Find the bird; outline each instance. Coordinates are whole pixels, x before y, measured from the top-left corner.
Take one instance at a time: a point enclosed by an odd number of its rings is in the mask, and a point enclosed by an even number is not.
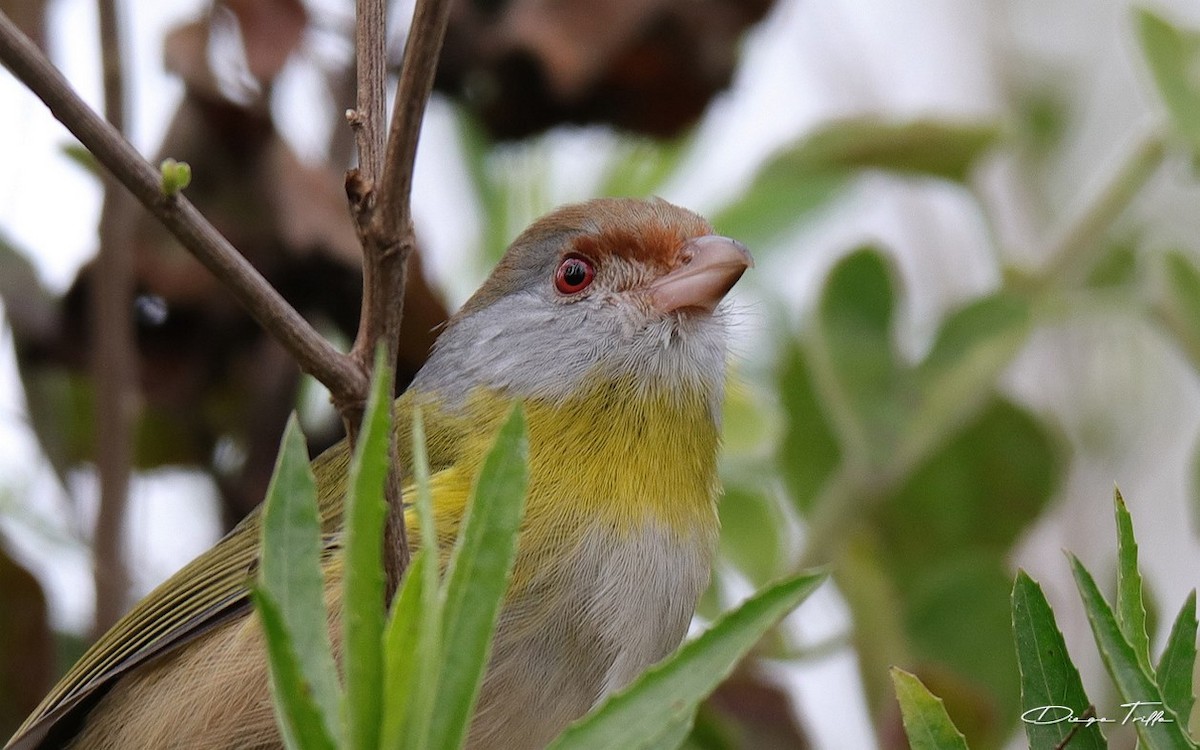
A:
[[[493,436],[516,398],[525,406],[529,444],[529,483],[516,556],[466,745],[473,750],[543,748],[573,721],[680,645],[709,579],[718,535],[720,421],[728,357],[729,291],[754,261],[742,243],[720,235],[699,215],[661,199],[603,198],[561,207],[538,219],[516,238],[483,284],[445,325],[423,366],[395,406],[399,461],[410,462],[412,410],[420,408],[425,425],[437,535],[442,549],[448,549],[459,531],[470,490]],[[147,596],[88,650],[7,744],[5,749],[282,748],[271,702],[262,628],[250,605],[249,590],[257,566],[260,522],[257,512]],[[351,451],[343,441],[314,460],[324,544],[325,591],[331,633],[340,619],[342,493]]]

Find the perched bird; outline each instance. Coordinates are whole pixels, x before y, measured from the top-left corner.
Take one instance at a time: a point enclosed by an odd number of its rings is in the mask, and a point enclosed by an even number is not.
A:
[[[449,322],[410,388],[397,402],[397,434],[403,460],[409,460],[409,422],[414,404],[425,414],[437,530],[447,549],[458,532],[472,481],[513,397],[524,400],[529,432],[530,480],[517,556],[468,741],[470,748],[540,748],[602,698],[672,651],[682,639],[709,574],[717,533],[717,456],[727,349],[721,301],[752,261],[742,244],[716,235],[701,217],[661,200],[603,199],[560,208],[532,225],[516,239],[485,283]],[[59,747],[113,750],[148,748],[273,748],[282,746],[269,696],[262,630],[249,605],[247,586],[257,566],[258,518],[254,515],[147,597],[90,649],[7,744],[11,750]],[[339,621],[341,497],[350,454],[343,443],[315,460],[321,515],[329,550],[326,575],[331,628]]]

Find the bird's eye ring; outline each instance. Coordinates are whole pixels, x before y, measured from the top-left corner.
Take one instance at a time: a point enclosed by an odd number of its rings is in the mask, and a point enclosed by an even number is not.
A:
[[[560,293],[568,295],[581,292],[591,284],[595,275],[593,264],[586,258],[576,255],[569,255],[562,260],[555,274],[555,287]]]

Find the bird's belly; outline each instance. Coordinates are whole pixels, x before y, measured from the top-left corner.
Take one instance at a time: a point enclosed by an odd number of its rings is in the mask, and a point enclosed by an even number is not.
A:
[[[470,737],[471,750],[541,748],[608,693],[623,686],[674,649],[685,634],[698,598],[709,579],[713,541],[708,534],[679,535],[678,531],[652,527],[631,533],[607,528],[592,528],[563,543],[569,550],[546,550],[566,563],[548,566],[528,557],[519,558],[509,596],[504,607]],[[523,570],[546,571],[528,579]]]

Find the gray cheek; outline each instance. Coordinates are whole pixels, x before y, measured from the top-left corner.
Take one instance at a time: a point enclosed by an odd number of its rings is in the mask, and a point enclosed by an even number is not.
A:
[[[563,304],[528,293],[498,301],[486,309],[460,320],[442,334],[429,361],[414,380],[413,389],[440,392],[449,405],[458,402],[478,385],[529,398],[562,399],[576,392],[588,377],[619,377],[636,372],[644,382],[667,386],[682,385],[707,391],[719,406],[725,355],[724,327],[718,319],[662,320],[648,321],[645,313],[614,298],[593,298],[573,304]]]

